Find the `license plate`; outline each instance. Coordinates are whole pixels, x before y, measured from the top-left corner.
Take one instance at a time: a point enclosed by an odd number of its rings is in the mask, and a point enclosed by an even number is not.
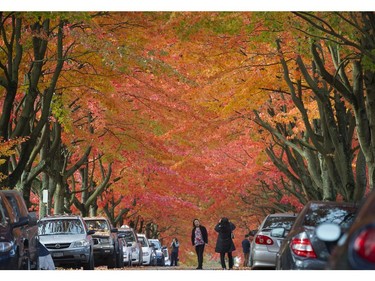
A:
[[[63,253],[61,252],[55,252],[57,253],[52,253],[52,256],[55,257],[62,257],[63,255]]]

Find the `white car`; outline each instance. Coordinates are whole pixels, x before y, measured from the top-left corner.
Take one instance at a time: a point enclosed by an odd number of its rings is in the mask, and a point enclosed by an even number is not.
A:
[[[129,266],[138,265],[142,265],[142,260],[143,256],[142,251],[142,247],[138,240],[138,239],[137,235],[133,229],[125,225],[118,229],[118,235],[119,239],[123,239],[123,256],[124,264]]]
[[[156,258],[156,253],[153,247],[149,241],[148,240],[145,234],[137,234],[139,242],[141,243],[143,255],[143,265],[151,265],[155,266],[157,261]]]

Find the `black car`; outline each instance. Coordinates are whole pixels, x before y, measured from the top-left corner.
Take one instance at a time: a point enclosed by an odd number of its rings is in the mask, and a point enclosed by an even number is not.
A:
[[[21,192],[16,190],[1,190],[0,193],[4,194],[11,208],[11,211],[15,217],[15,221],[20,225],[19,228],[20,233],[24,246],[23,250],[26,256],[24,261],[26,269],[38,269],[38,263],[39,259],[38,250],[39,237],[38,235],[37,216],[35,212],[29,212],[27,207],[23,196]]]
[[[276,269],[280,270],[301,269],[305,269],[309,270],[316,269],[325,269],[329,257],[332,249],[335,246],[334,243],[326,243],[317,238],[316,231],[317,226],[324,223],[332,223],[340,226],[341,230],[346,230],[352,223],[358,208],[356,204],[352,203],[340,202],[314,201],[309,201],[299,214],[289,233],[284,239],[276,256]]]
[[[25,237],[22,228],[27,226],[30,221],[26,218],[21,218],[16,216],[11,205],[2,192],[0,192],[0,269],[3,270],[7,269],[10,270],[24,270],[31,269],[31,264],[30,257],[28,252],[27,237]],[[37,268],[37,265],[33,266]]]
[[[123,248],[118,237],[118,229],[113,227],[110,222],[108,218],[104,217],[83,217],[84,220],[90,230],[94,230],[96,232],[92,236],[94,243],[94,257],[96,265],[107,265],[108,268],[120,268],[124,266],[123,255]]]
[[[320,226],[318,237],[326,242],[336,241],[339,239],[335,248],[327,264],[327,269],[338,270],[375,270],[375,189],[368,196],[360,208],[356,217],[352,225],[348,230],[348,231],[342,234],[341,229],[332,225],[328,224]]]

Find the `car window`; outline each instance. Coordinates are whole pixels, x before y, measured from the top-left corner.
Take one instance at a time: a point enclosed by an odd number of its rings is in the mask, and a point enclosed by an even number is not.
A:
[[[286,230],[290,230],[292,226],[295,221],[295,217],[283,217],[272,216],[268,217],[264,224],[262,228],[262,230],[271,230],[275,228],[285,228]]]
[[[107,221],[105,220],[85,220],[87,226],[89,230],[94,230],[97,232],[108,232],[109,230],[109,226]]]
[[[312,205],[306,214],[304,218],[304,223],[303,221],[304,226],[316,226],[322,223],[334,223],[339,225],[344,228],[349,227],[352,223],[354,219],[357,208],[350,206],[334,206]]]
[[[6,225],[6,218],[5,207],[3,203],[1,197],[0,199],[0,224],[2,225]]]
[[[142,247],[148,247],[148,245],[145,237],[139,237],[140,239],[139,243],[140,242]]]
[[[136,240],[136,239],[132,231],[122,231],[124,232],[120,232],[124,234],[125,241],[128,242],[135,242]]]
[[[39,225],[38,230],[39,235],[44,235],[65,234],[85,234],[84,227],[81,221],[77,219],[63,219],[61,220],[47,220],[41,221]]]
[[[7,200],[8,200],[13,211],[13,214],[15,215],[15,219],[17,223],[18,222],[20,217],[22,217],[22,215],[17,203],[16,199],[12,196],[6,196]]]

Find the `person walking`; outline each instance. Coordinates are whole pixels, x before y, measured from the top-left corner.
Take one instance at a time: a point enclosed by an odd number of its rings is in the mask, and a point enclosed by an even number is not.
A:
[[[197,255],[198,265],[196,269],[203,269],[203,256],[205,245],[208,244],[208,233],[206,229],[203,225],[201,225],[199,220],[194,218],[193,223],[193,227],[191,237],[191,241],[193,246],[195,246],[195,250]]]
[[[171,266],[178,266],[178,258],[179,246],[179,242],[177,238],[174,238],[171,244],[171,249],[172,247],[171,254]]]
[[[223,217],[215,227],[215,231],[218,232],[218,236],[215,249],[215,252],[220,253],[220,258],[222,269],[226,269],[225,256],[226,253],[228,257],[229,269],[232,269],[234,264],[232,253],[235,249],[235,246],[233,242],[233,230],[237,227],[225,217]]]
[[[244,258],[243,267],[247,267],[249,266],[249,262],[250,248],[249,234],[246,234],[244,240],[242,242],[242,246]]]

